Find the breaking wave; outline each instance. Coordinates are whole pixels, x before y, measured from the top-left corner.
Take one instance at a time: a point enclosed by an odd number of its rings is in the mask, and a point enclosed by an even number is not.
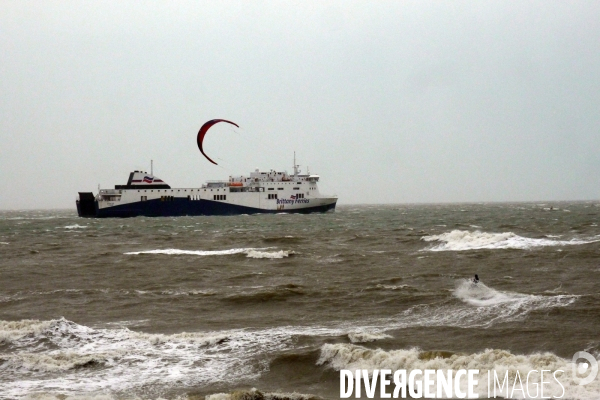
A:
[[[335,344],[324,344],[321,348],[317,365],[325,365],[337,371],[344,369],[354,370],[365,369],[371,373],[376,369],[405,370],[410,371],[414,370],[437,369],[442,370],[479,369],[479,377],[475,392],[482,398],[488,398],[487,373],[496,374],[501,382],[508,372],[510,391],[517,377],[521,378],[524,385],[525,379],[530,371],[549,370],[553,371],[562,370],[563,374],[556,374],[564,389],[564,398],[562,387],[551,377],[545,376],[544,384],[546,396],[551,395],[555,398],[580,399],[597,399],[600,392],[600,383],[599,379],[586,386],[577,385],[573,379],[573,363],[550,352],[525,355],[516,355],[507,350],[491,349],[471,354],[442,351],[423,351],[417,348],[393,350],[371,349],[354,344],[339,343]],[[539,398],[539,394],[533,395],[533,382],[540,385],[540,376],[538,372],[530,375],[531,397],[523,396],[517,384],[516,398]],[[466,392],[466,381],[462,390]],[[438,390],[434,384],[432,392]],[[513,398],[514,391],[507,398]]]
[[[361,331],[357,332],[352,332],[347,335],[351,343],[365,343],[392,337],[392,336],[379,332],[374,332]]]
[[[559,240],[532,238],[522,237],[511,232],[495,233],[490,233],[478,231],[474,231],[452,230],[454,231],[437,235],[425,236],[420,239],[429,242],[440,242],[440,244],[423,250],[432,251],[459,251],[485,249],[529,249],[538,247],[551,246],[578,245],[591,243],[600,241],[599,237],[590,238],[586,240],[581,239]]]
[[[222,382],[225,375],[229,383],[258,378],[267,366],[255,364],[256,354],[267,354],[290,347],[291,341],[290,332],[285,330],[248,331],[243,329],[217,332],[200,332],[169,334],[152,334],[132,331],[125,327],[102,329],[90,328],[61,318],[57,320],[45,321],[28,320],[11,322],[0,321],[0,336],[10,352],[5,351],[0,357],[0,393],[8,398],[16,398],[31,393],[50,389],[62,393],[84,393],[110,391],[134,391],[150,384],[157,384],[162,388],[205,385]]]
[[[295,253],[292,251],[284,251],[284,250],[272,252],[266,252],[267,248],[235,248],[233,249],[208,251],[204,250],[191,250],[169,249],[162,249],[132,252],[127,252],[123,254],[130,255],[152,254],[175,255],[186,255],[209,256],[227,255],[246,254],[247,257],[252,258],[283,258]]]
[[[186,332],[171,334],[155,334],[133,331],[125,327],[90,328],[62,318],[48,321],[27,320],[10,322],[0,320],[0,333],[4,339],[4,352],[0,357],[0,398],[17,398],[39,393],[51,399],[78,398],[82,393],[112,399],[108,393],[128,393],[131,399],[142,393],[143,398],[160,398],[164,390],[224,384],[224,376],[228,386],[234,386],[257,379],[269,369],[269,363],[257,362],[257,357],[266,360],[296,347],[298,336],[341,336],[349,334],[347,329],[312,326],[282,327],[256,330],[241,329],[213,332]],[[210,396],[211,399],[311,399],[319,397],[298,393],[254,393],[255,397],[248,397],[252,391],[244,392],[218,393]],[[362,337],[367,341],[383,335],[370,331]]]
[[[12,343],[28,336],[38,336],[52,325],[52,321],[26,320],[22,320],[20,321],[0,321],[0,344]]]
[[[119,353],[107,354],[81,355],[74,352],[54,352],[50,354],[34,353],[26,353],[8,354],[0,355],[0,363],[2,363],[2,369],[24,369],[29,371],[50,372],[60,372],[80,368],[85,368],[99,366],[105,364],[111,359],[116,357]]]

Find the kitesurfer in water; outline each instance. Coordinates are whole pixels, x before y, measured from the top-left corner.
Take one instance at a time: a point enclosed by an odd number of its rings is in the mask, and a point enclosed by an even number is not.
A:
[[[477,274],[476,273],[472,281],[472,282],[476,284],[479,282],[479,279]]]

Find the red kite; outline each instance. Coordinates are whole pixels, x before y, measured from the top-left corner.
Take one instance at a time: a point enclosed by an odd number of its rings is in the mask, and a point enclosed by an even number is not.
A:
[[[202,154],[213,164],[218,165],[218,164],[205,154],[203,150],[202,144],[205,136],[208,130],[215,124],[221,122],[226,122],[235,126],[239,128],[239,126],[233,122],[227,120],[221,119],[213,119],[203,124],[198,133],[197,140],[198,147]]]

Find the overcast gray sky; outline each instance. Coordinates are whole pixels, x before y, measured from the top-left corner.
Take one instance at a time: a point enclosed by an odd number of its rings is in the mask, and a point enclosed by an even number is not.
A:
[[[174,187],[192,187],[214,179],[247,173],[257,167],[291,171],[294,150],[301,165],[321,175],[321,192],[339,195],[339,203],[461,202],[600,199],[600,2],[596,1],[414,1],[213,1],[209,2],[91,1],[0,1],[0,209],[41,208],[75,208],[76,193],[125,183],[131,169],[149,169],[153,158],[155,174]],[[196,133],[203,122],[215,118],[229,119],[240,125],[240,130],[225,124],[214,125],[205,140],[205,152],[220,164],[216,167],[202,157],[196,146]]]

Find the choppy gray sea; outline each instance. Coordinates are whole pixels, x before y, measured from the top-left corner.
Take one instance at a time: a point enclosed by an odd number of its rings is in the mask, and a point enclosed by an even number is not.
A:
[[[600,204],[596,202],[548,203],[340,206],[334,213],[307,215],[255,215],[251,216],[103,219],[79,219],[74,211],[0,211],[0,399],[76,399],[234,399],[255,388],[270,399],[339,399],[341,369],[381,369],[470,368],[501,373],[545,369],[564,369],[565,397],[571,399],[600,399],[600,377],[585,387],[572,382],[571,356],[581,350],[600,356]],[[476,286],[469,281],[475,273],[482,279]]]

